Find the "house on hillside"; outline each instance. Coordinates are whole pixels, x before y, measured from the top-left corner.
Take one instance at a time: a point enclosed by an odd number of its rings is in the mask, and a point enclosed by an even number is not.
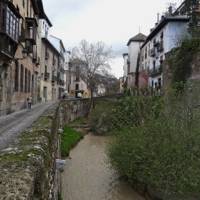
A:
[[[163,16],[161,19],[151,31],[151,32],[141,47],[141,48],[140,70],[148,72],[149,76],[149,86],[154,89],[159,90],[162,88],[163,82],[163,61],[164,63],[166,53],[170,52],[172,49],[178,47],[181,43],[182,40],[187,36],[188,32],[187,30],[188,28],[189,17],[187,16]]]

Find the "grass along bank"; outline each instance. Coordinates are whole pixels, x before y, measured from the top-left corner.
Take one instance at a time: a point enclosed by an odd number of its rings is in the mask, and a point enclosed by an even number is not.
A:
[[[83,135],[81,133],[70,127],[66,126],[64,129],[64,131],[61,137],[61,153],[62,157],[66,157],[69,156],[69,153],[72,148],[83,138]]]

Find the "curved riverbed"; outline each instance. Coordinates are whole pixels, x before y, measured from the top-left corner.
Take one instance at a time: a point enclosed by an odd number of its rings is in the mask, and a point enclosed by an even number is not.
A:
[[[63,199],[66,200],[145,200],[135,192],[129,185],[124,182],[120,181],[117,173],[109,167],[108,161],[105,152],[106,148],[106,144],[108,141],[108,137],[100,137],[89,135],[87,135],[78,145],[76,148],[71,151],[70,155],[71,159],[67,160],[65,170],[62,175],[62,183]]]

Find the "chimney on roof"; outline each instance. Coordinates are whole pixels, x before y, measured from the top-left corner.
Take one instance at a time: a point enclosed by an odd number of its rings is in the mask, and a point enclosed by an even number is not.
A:
[[[159,23],[160,19],[160,15],[161,14],[157,13],[157,23]]]
[[[173,13],[173,8],[171,4],[168,9],[169,16],[170,15],[174,14]]]

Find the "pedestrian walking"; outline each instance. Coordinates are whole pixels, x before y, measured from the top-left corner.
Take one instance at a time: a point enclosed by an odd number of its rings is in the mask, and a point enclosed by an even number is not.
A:
[[[27,100],[28,105],[28,109],[31,109],[32,105],[32,97],[28,97]]]

